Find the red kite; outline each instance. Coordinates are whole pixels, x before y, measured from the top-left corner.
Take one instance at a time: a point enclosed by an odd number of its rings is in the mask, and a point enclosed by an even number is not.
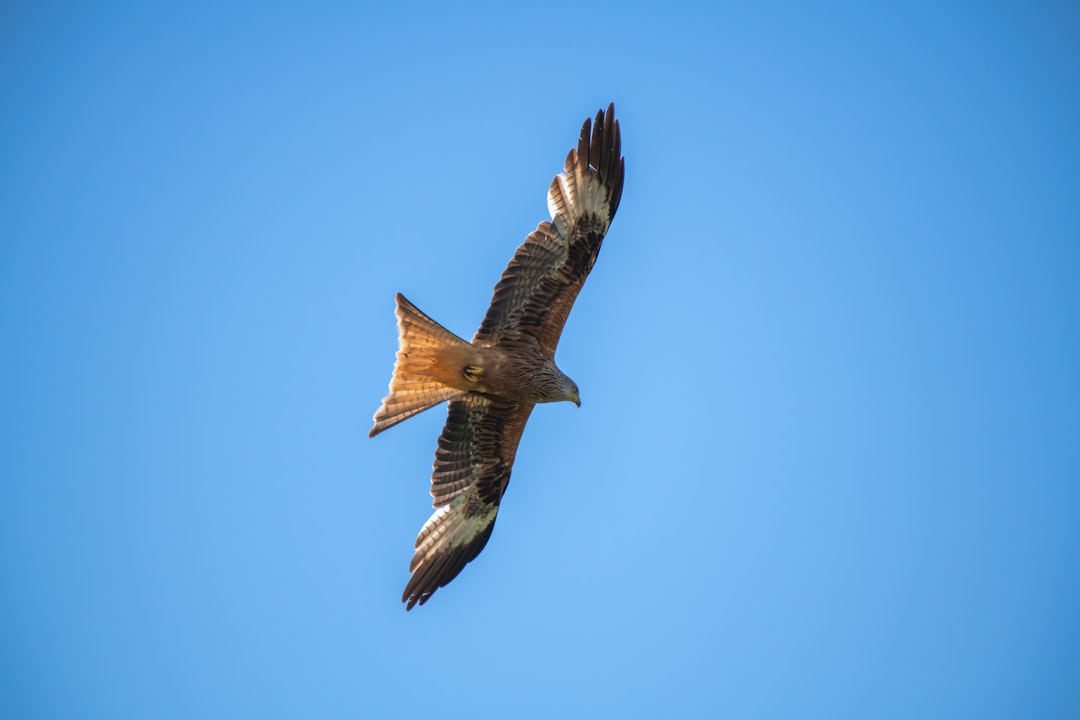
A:
[[[409,610],[426,602],[436,590],[448,584],[481,552],[490,537],[501,500],[507,487],[519,440],[535,403],[570,401],[580,406],[578,386],[555,365],[554,354],[569,312],[596,259],[604,237],[620,202],[624,173],[619,124],[611,105],[583,123],[578,143],[567,155],[563,173],[556,175],[547,191],[551,222],[541,222],[516,251],[495,288],[491,304],[471,343],[457,337],[416,308],[400,293],[395,297],[400,341],[388,394],[375,414],[370,437],[441,402],[449,401],[448,417],[436,448],[431,490],[435,512],[419,532],[403,598]]]

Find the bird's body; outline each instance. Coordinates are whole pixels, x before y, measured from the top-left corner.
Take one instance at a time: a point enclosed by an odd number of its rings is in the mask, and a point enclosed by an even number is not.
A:
[[[431,489],[436,511],[420,531],[410,569],[413,575],[402,597],[408,609],[423,603],[439,588],[447,584],[481,551],[490,536],[525,424],[535,404],[565,400],[580,405],[578,386],[554,364],[555,349],[571,307],[592,266],[621,197],[623,173],[619,127],[611,107],[597,114],[594,126],[586,119],[576,148],[566,157],[565,172],[555,177],[547,195],[552,222],[542,222],[516,252],[495,289],[491,306],[471,343],[443,328],[398,293],[399,349],[388,395],[375,415],[370,437],[442,401],[449,401],[448,418],[437,447]]]

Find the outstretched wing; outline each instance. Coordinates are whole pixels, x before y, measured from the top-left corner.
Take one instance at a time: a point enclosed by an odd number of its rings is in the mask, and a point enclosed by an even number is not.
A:
[[[548,205],[553,221],[540,223],[517,250],[495,288],[492,303],[472,342],[494,344],[504,340],[524,340],[534,342],[549,355],[553,355],[570,310],[595,261],[605,234],[618,207],[623,187],[624,161],[621,155],[621,136],[613,105],[597,113],[594,124],[587,118],[582,127],[577,147],[570,150],[564,165],[565,172],[554,177],[548,192]]]
[[[507,402],[471,393],[449,403],[448,418],[438,442],[435,459],[431,491],[436,511],[422,528],[417,538],[410,570],[413,574],[404,591],[402,599],[408,610],[425,603],[436,590],[452,581],[484,548],[492,531],[501,499],[509,481],[516,450],[533,405]]]

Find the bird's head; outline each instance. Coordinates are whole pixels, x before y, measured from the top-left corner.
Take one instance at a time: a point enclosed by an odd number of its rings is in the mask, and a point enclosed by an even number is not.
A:
[[[577,384],[560,370],[552,362],[548,366],[539,371],[534,377],[534,383],[538,395],[537,402],[552,402],[569,401],[580,407],[580,394]]]
[[[556,368],[559,378],[559,396],[555,399],[558,401],[568,401],[573,402],[577,407],[581,406],[579,389],[576,383],[570,378]]]

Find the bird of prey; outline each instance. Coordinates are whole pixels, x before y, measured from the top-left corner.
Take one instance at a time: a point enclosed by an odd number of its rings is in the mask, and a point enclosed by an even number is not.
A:
[[[436,323],[399,293],[395,299],[400,342],[388,394],[375,414],[369,437],[444,401],[449,401],[448,417],[437,445],[430,487],[435,511],[419,532],[410,568],[412,575],[401,597],[408,610],[425,603],[435,591],[449,583],[481,552],[490,537],[502,497],[506,490],[521,435],[535,403],[570,401],[580,406],[579,387],[555,365],[554,354],[569,312],[596,259],[622,194],[624,171],[619,124],[612,105],[584,121],[577,144],[566,157],[563,170],[550,184],[547,200],[551,221],[541,222],[516,251],[494,289],[492,302],[472,341],[467,342]]]

